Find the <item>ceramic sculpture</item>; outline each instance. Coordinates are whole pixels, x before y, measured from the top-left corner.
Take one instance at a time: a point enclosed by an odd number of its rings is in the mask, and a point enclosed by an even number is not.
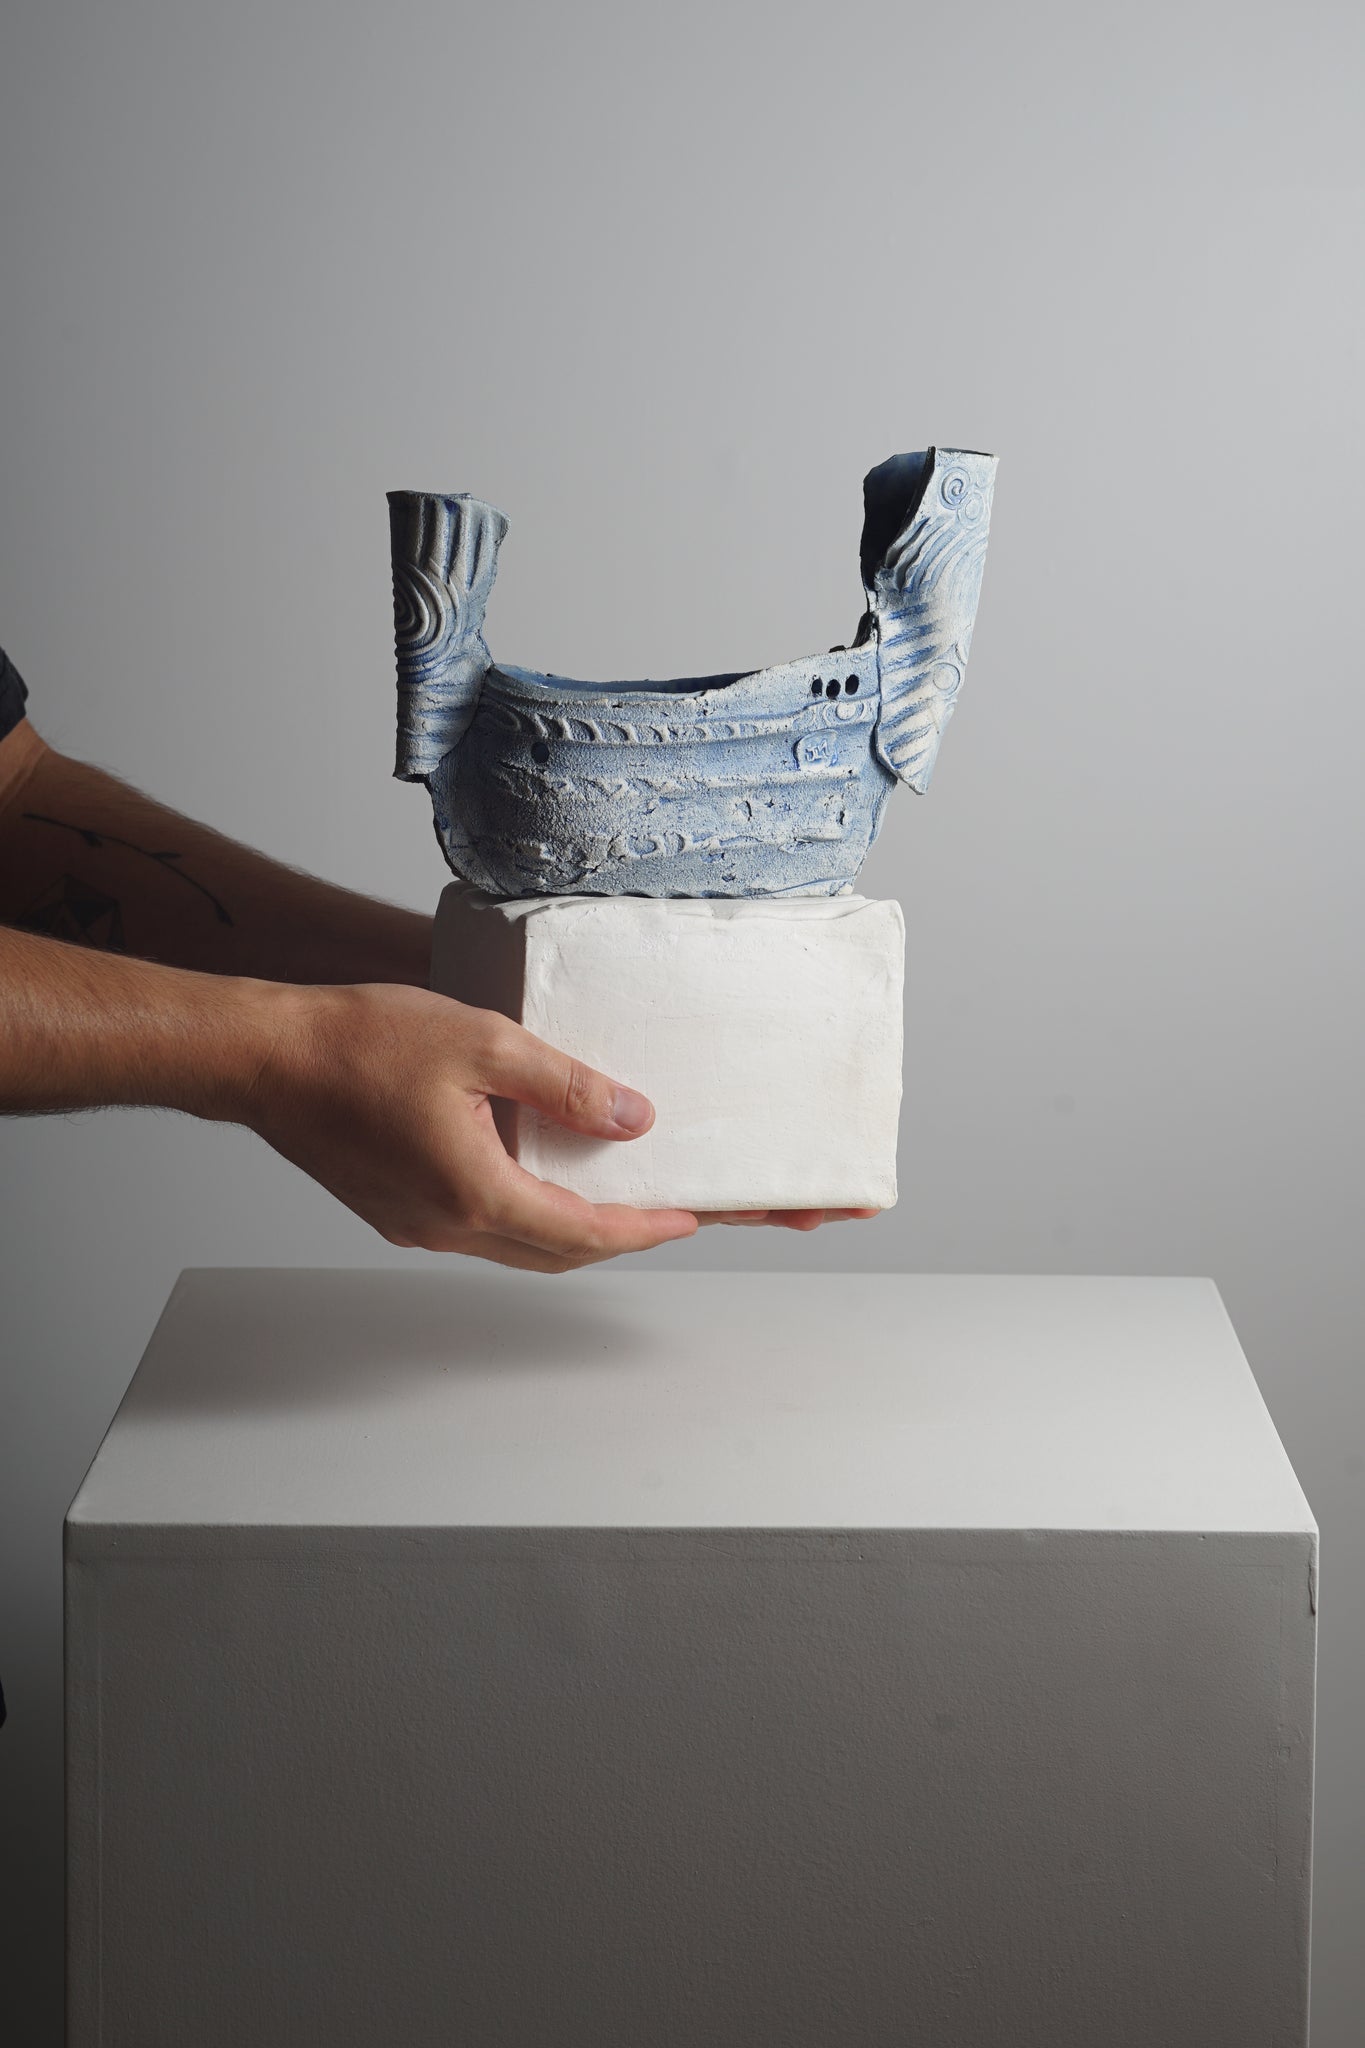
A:
[[[865,478],[861,570],[867,605],[852,645],[759,671],[657,681],[589,683],[493,662],[483,625],[507,519],[471,495],[389,494],[400,715],[396,774],[427,783],[445,859],[460,879],[502,899],[571,894],[676,897],[835,895],[851,890],[896,781],[924,792],[965,673],[988,538],[996,458],[974,451],[936,448],[892,457]]]
[[[861,565],[866,607],[851,645],[762,670],[660,681],[589,683],[494,662],[483,626],[507,521],[470,495],[390,494],[399,692],[398,775],[427,783],[439,841],[454,875],[436,914],[431,987],[472,1007],[500,1010],[572,1056],[641,1090],[657,1108],[653,1128],[626,1147],[583,1137],[523,1106],[502,1105],[499,1129],[525,1167],[592,1200],[709,1211],[883,1209],[896,1201],[905,943],[900,905],[856,896],[852,888],[897,780],[924,792],[965,673],[988,538],[995,458],[972,451],[936,449],[893,457],[866,477]]]

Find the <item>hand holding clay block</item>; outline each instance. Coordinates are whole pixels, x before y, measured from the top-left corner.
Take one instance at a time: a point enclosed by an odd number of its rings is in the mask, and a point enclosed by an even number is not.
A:
[[[598,1202],[708,1210],[890,1207],[896,1200],[896,1141],[901,1087],[904,926],[899,904],[851,896],[742,900],[573,896],[501,902],[453,884],[442,895],[435,928],[431,987],[462,1002],[502,1012],[560,1049],[648,1095],[657,1110],[653,1130],[628,1144],[588,1139],[521,1107],[509,1117],[505,1135],[526,1170]]]

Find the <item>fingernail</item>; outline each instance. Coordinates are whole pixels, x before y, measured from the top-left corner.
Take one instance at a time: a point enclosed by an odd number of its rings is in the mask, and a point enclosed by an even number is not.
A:
[[[623,1087],[617,1087],[612,1104],[612,1118],[618,1128],[632,1135],[640,1135],[649,1128],[654,1118],[653,1107],[647,1098],[633,1090]]]

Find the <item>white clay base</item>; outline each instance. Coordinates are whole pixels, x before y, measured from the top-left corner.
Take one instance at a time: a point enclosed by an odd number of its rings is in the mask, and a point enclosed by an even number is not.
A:
[[[449,997],[511,1016],[533,1033],[649,1096],[657,1119],[647,1136],[623,1143],[586,1139],[525,1108],[506,1120],[508,1141],[527,1170],[596,1201],[700,1210],[889,1207],[896,1201],[896,1141],[901,1090],[904,927],[899,904],[856,897],[714,900],[574,896],[499,902],[455,883],[442,895],[435,926],[431,986]]]

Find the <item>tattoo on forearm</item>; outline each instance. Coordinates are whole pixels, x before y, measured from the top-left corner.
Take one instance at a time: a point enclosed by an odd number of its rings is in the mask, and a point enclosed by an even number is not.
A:
[[[15,922],[18,929],[99,950],[121,953],[126,951],[120,905],[117,900],[69,874],[62,874]]]
[[[147,849],[110,832],[84,827],[43,814],[25,811],[22,815],[26,820],[77,834],[87,846],[98,849],[105,845],[117,846],[156,863],[196,891],[212,905],[218,922],[233,928],[234,920],[219,897],[206,886],[188,874],[177,863],[183,858],[175,851]]]

